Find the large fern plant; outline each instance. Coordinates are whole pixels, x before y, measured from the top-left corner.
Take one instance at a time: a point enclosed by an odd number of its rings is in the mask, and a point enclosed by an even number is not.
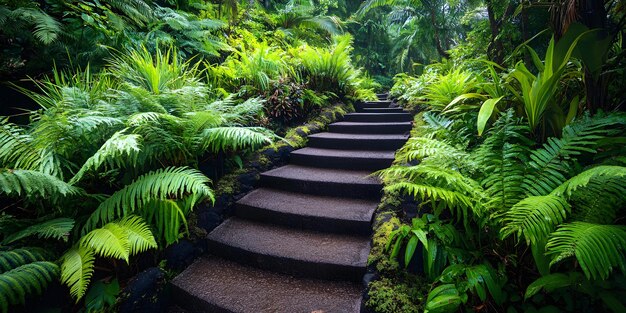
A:
[[[624,133],[626,124],[624,114],[598,114],[593,117],[583,116],[564,128],[560,138],[548,138],[546,143],[536,149],[531,139],[530,129],[523,120],[515,118],[511,110],[503,113],[486,135],[484,141],[471,150],[449,140],[457,138],[448,131],[417,132],[397,154],[396,165],[379,173],[385,182],[387,191],[406,193],[422,201],[421,206],[430,207],[436,217],[445,217],[448,213],[463,223],[466,236],[473,236],[475,227],[485,228],[487,233],[475,239],[480,242],[491,233],[494,240],[502,240],[505,246],[510,236],[529,246],[536,268],[540,274],[546,276],[555,271],[575,272],[581,270],[586,281],[605,280],[614,275],[623,275],[626,267],[626,232],[624,227],[615,223],[624,216],[620,210],[626,202],[626,168],[618,156],[620,152],[611,148]],[[422,246],[424,255],[430,255],[432,243]],[[529,296],[536,294],[544,282],[538,282]],[[453,264],[459,260],[445,257],[446,262]],[[424,241],[437,234],[426,232]],[[463,243],[464,249],[477,249]],[[574,282],[560,287],[575,286]],[[424,258],[425,266],[431,262]],[[606,305],[613,308],[609,299]],[[618,269],[620,274],[613,273]]]

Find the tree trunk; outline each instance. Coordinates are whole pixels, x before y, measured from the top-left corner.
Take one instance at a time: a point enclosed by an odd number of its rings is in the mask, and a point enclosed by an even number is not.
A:
[[[433,25],[434,33],[434,37],[437,51],[441,57],[445,58],[449,58],[450,56],[448,52],[443,48],[440,37],[436,22],[436,14],[434,6],[430,6],[430,18]]]

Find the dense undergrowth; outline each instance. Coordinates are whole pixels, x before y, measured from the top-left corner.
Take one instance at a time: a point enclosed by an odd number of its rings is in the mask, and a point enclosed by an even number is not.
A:
[[[438,312],[472,311],[489,312],[622,312],[626,309],[623,296],[626,291],[626,227],[624,223],[626,199],[626,153],[623,142],[626,131],[626,115],[605,102],[602,108],[586,106],[583,71],[590,61],[588,44],[594,41],[594,32],[574,24],[556,45],[554,39],[550,41],[544,57],[528,47],[532,60],[530,64],[520,61],[508,69],[484,60],[461,64],[452,61],[427,66],[424,74],[418,77],[398,75],[392,93],[406,107],[419,111],[408,143],[397,152],[394,166],[379,172],[389,195],[406,195],[417,200],[418,217],[410,218],[404,213],[398,213],[404,221],[391,220],[379,228],[371,262],[377,266],[383,278],[370,287],[368,304],[378,312],[415,311]],[[612,71],[611,66],[604,66],[601,74],[623,82],[623,71]],[[618,40],[604,60],[619,57],[623,48]],[[617,105],[623,96],[614,94],[608,98]],[[609,93],[620,88],[620,83],[609,84]],[[411,309],[398,309],[399,304]]]
[[[38,74],[29,80],[34,88],[26,89],[22,83],[12,85],[31,98],[38,108],[17,116],[0,118],[0,197],[4,204],[0,218],[0,312],[23,308],[28,301],[30,309],[49,284],[66,286],[62,311],[98,311],[113,310],[117,294],[130,275],[148,264],[159,264],[162,249],[189,235],[189,214],[199,203],[214,201],[213,180],[242,166],[246,156],[256,149],[280,141],[289,127],[302,123],[335,102],[373,98],[378,85],[352,64],[352,37],[340,34],[338,21],[310,5],[287,4],[274,11],[262,7],[200,3],[184,7],[140,1],[64,1],[48,3],[42,7],[27,1],[0,4],[0,25],[17,24],[3,31],[3,38],[16,48],[34,45],[56,56],[49,75]],[[5,50],[2,64],[4,73],[14,73],[37,67],[36,58],[20,65],[22,54]],[[66,60],[55,48],[77,54]],[[18,25],[34,25],[34,30],[20,29]],[[63,19],[54,18],[63,12]]]

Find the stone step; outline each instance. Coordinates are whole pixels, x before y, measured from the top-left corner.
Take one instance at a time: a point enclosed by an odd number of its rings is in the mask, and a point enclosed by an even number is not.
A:
[[[266,271],[211,257],[204,257],[199,259],[171,282],[173,301],[190,312],[229,312],[252,313],[273,312],[271,313],[316,312],[358,313],[360,309],[362,286],[356,283],[297,278]]]
[[[358,111],[358,113],[407,113],[402,108],[398,107],[390,107],[388,108],[363,108]]]
[[[394,159],[395,151],[365,150],[349,150],[327,149],[308,147],[291,152],[290,157],[290,163],[298,165],[317,167],[362,170],[377,170],[389,167]]]
[[[355,106],[357,109],[360,108],[387,108],[391,106],[393,101],[389,100],[382,100],[380,101],[370,101],[357,103]]]
[[[349,113],[344,116],[344,121],[349,122],[409,122],[413,120],[412,114],[406,113]]]
[[[296,165],[288,165],[265,172],[261,174],[260,181],[262,186],[278,189],[317,195],[343,197],[362,199],[378,199],[381,195],[381,190],[382,186],[379,180],[374,177],[370,177],[371,171],[362,171],[308,167]]]
[[[412,122],[401,122],[379,123],[353,122],[337,122],[329,125],[329,131],[336,133],[370,134],[403,134],[407,133],[412,129]]]
[[[365,268],[370,247],[369,242],[369,236],[342,235],[290,228],[233,217],[224,222],[207,236],[209,252],[227,259],[258,268],[301,277],[307,277],[319,279],[360,281],[365,273]]]
[[[372,150],[396,150],[403,146],[408,138],[408,135],[389,134],[354,134],[338,133],[325,132],[308,136],[310,147],[329,149]]]
[[[377,96],[379,100],[386,100],[389,96],[389,94],[387,93],[380,93],[375,95]]]
[[[379,202],[365,200],[309,195],[268,188],[259,188],[248,194],[237,202],[235,208],[237,216],[258,221],[317,231],[326,232],[368,235],[371,231],[371,218]]]

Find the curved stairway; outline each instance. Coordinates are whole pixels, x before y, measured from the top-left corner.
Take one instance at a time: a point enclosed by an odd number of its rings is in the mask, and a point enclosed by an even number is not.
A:
[[[171,282],[175,304],[191,312],[359,312],[361,304],[362,280],[370,247],[371,218],[380,199],[381,185],[377,179],[367,176],[373,171],[388,167],[393,160],[395,150],[401,147],[407,139],[413,117],[399,108],[389,108],[392,102],[380,96],[381,101],[359,104],[356,113],[347,114],[343,121],[331,124],[328,132],[309,135],[309,146],[292,152],[290,164],[261,174],[260,187],[247,195],[236,203],[235,216],[224,222],[208,235],[209,251],[214,254],[198,260]]]

